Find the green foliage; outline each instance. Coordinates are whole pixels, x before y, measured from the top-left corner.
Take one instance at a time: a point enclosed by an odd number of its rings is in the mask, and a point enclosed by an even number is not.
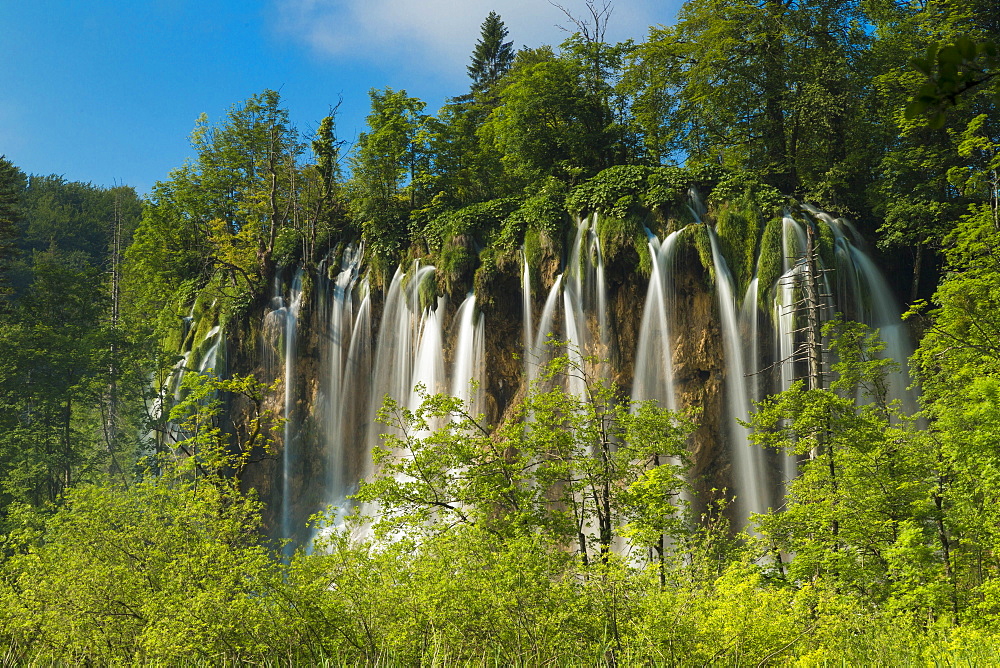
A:
[[[616,142],[616,133],[611,123],[610,112],[601,94],[595,92],[586,85],[587,70],[581,63],[568,57],[558,57],[549,50],[541,49],[531,53],[522,52],[496,92],[499,102],[478,131],[479,137],[498,151],[506,171],[516,183],[524,185],[551,174],[572,183],[611,164]]]
[[[685,169],[674,167],[653,168],[634,165],[618,165],[604,170],[592,178],[574,188],[567,199],[567,208],[573,213],[594,212],[604,212],[621,218],[641,207],[649,210],[659,207],[675,206],[685,201],[691,188],[696,185],[710,185],[719,177],[716,169]]]
[[[99,479],[110,457],[101,442],[100,422],[93,410],[101,406],[114,337],[102,318],[108,299],[97,268],[67,266],[58,252],[35,256],[32,282],[6,321],[0,322],[0,341],[7,352],[0,363],[0,401],[3,416],[0,420],[0,521],[9,502],[18,501],[39,505],[58,500],[66,489],[77,481]]]
[[[757,208],[765,216],[776,215],[787,203],[787,197],[782,195],[778,189],[759,180],[751,174],[744,172],[733,172],[726,175],[722,179],[713,189],[709,198],[709,203],[716,204],[739,202],[744,206]]]
[[[783,272],[785,252],[782,246],[782,230],[783,222],[780,217],[772,217],[765,223],[760,242],[760,251],[757,268],[758,286],[758,306],[766,312],[771,312],[771,305],[772,291]]]
[[[502,222],[520,205],[516,198],[502,198],[495,200],[474,204],[459,210],[444,213],[429,221],[423,229],[423,234],[431,251],[438,251],[445,244],[458,236],[466,236],[481,239],[500,229]]]
[[[916,93],[906,108],[906,117],[912,119],[921,114],[928,114],[933,127],[941,127],[945,124],[944,111],[947,107],[957,105],[958,98],[967,92],[991,83],[997,75],[1000,64],[996,42],[989,40],[977,41],[964,35],[957,38],[954,43],[942,46],[934,41],[929,45],[923,58],[911,59],[912,66],[926,76],[927,80]],[[997,97],[1000,102],[1000,91]]]
[[[543,234],[551,239],[559,238],[566,227],[569,219],[566,212],[565,201],[565,189],[557,179],[551,178],[544,181],[538,191],[526,198],[506,219],[501,230],[494,243],[499,248],[505,251],[512,251],[522,244],[529,244],[529,237],[533,238],[532,244],[537,248],[536,240]]]
[[[0,298],[5,300],[11,290],[9,273],[10,265],[16,254],[16,241],[18,237],[18,225],[21,214],[22,196],[26,183],[25,175],[11,162],[4,156],[0,156]]]
[[[356,151],[351,159],[352,178],[348,186],[354,215],[360,222],[369,251],[374,254],[391,257],[399,252],[408,238],[408,212],[425,198],[424,183],[427,171],[426,138],[427,116],[422,113],[425,105],[422,101],[407,96],[405,91],[371,89],[372,110],[367,119],[369,131],[359,134]]]
[[[863,87],[867,75],[857,54],[867,43],[858,3],[803,2],[793,5],[770,3],[762,5],[735,1],[695,0],[685,3],[674,26],[651,29],[647,42],[637,47],[621,85],[634,100],[636,120],[650,153],[659,164],[683,152],[689,164],[719,164],[734,171],[751,171],[783,192],[833,190],[834,197],[850,197],[850,184],[837,170],[853,175],[850,151],[864,148],[852,140],[853,125],[865,121]]]
[[[265,288],[266,278],[274,271],[275,249],[285,262],[299,256],[309,262],[321,228],[328,229],[333,209],[336,150],[331,119],[324,123],[314,146],[322,170],[310,169],[303,174],[298,161],[305,148],[276,92],[267,90],[229,109],[222,123],[212,126],[204,115],[199,119],[191,139],[197,158],[172,172],[169,178],[156,184],[132,244],[126,252],[123,273],[123,311],[132,339],[166,347],[158,362],[172,365],[171,355],[181,351],[169,345],[190,301],[188,291],[205,291],[198,299],[217,304],[219,314],[230,314],[246,308]],[[293,216],[303,203],[303,186],[312,182],[320,180],[318,198],[308,213]]]
[[[926,616],[942,613],[952,607],[953,591],[948,572],[952,566],[948,553],[940,553],[940,516],[934,504],[934,453],[924,435],[888,401],[886,375],[897,363],[879,356],[883,346],[875,333],[856,323],[833,321],[824,326],[825,335],[833,337],[832,351],[838,361],[831,368],[836,377],[828,389],[806,389],[799,381],[789,390],[762,402],[751,420],[753,442],[803,458],[800,476],[789,484],[784,513],[755,517],[759,531],[776,551],[795,555],[781,572],[790,582],[799,583],[821,577],[839,587],[851,589],[889,609]],[[855,404],[855,395],[864,403]]]
[[[273,253],[273,257],[277,266],[282,267],[294,266],[301,258],[303,243],[303,237],[302,232],[293,228],[286,227],[280,230],[276,238]]]
[[[104,664],[198,659],[212,661],[221,656],[246,658],[274,653],[276,636],[289,631],[275,627],[284,612],[276,591],[281,584],[281,569],[257,543],[258,504],[234,491],[211,483],[149,478],[127,487],[80,486],[45,524],[45,539],[8,562],[0,595],[5,613],[0,614],[0,633],[7,639],[13,656],[34,661],[96,662]]]
[[[0,278],[4,304],[0,313],[0,605],[0,641],[18,663],[264,662],[663,665],[895,665],[995,661],[1000,613],[1000,352],[1000,291],[995,8],[985,0],[916,3],[749,3],[732,0],[691,0],[673,27],[655,28],[645,44],[604,45],[586,24],[560,48],[522,49],[513,65],[503,22],[491,12],[472,60],[473,94],[449,101],[435,118],[403,91],[372,91],[372,115],[351,159],[351,182],[343,187],[333,116],[323,119],[311,144],[316,164],[299,161],[306,147],[272,90],[234,106],[216,126],[201,118],[192,137],[196,157],[158,184],[144,207],[132,192],[25,175],[0,157]],[[593,214],[607,259],[634,247],[648,272],[644,225],[661,234],[683,224],[691,187],[706,195],[719,243],[741,291],[756,272],[762,309],[782,268],[780,208],[792,197],[847,212],[884,245],[940,249],[948,268],[919,327],[925,333],[913,362],[924,390],[922,424],[888,401],[885,375],[893,370],[873,332],[839,321],[826,328],[835,362],[829,389],[793,388],[764,402],[753,420],[757,443],[799,457],[803,474],[788,485],[783,513],[756,517],[758,536],[732,537],[715,507],[695,526],[683,514],[686,420],[646,405],[629,405],[590,373],[594,361],[559,356],[503,425],[493,428],[448,396],[426,396],[418,410],[386,405],[390,427],[375,476],[359,492],[384,510],[369,541],[328,526],[315,551],[281,565],[259,542],[260,505],[237,490],[240,472],[270,454],[267,434],[281,422],[265,409],[265,387],[249,378],[220,379],[196,373],[221,328],[259,298],[277,263],[307,265],[360,231],[375,289],[401,258],[431,255],[438,271],[418,288],[421,307],[467,288],[470,273],[484,308],[517,269],[520,246],[533,267],[560,256],[572,215]],[[164,387],[180,353],[187,353],[184,380],[164,405],[180,443],[160,446],[153,473],[130,474],[147,427],[138,420],[140,386]],[[707,226],[684,227],[680,249],[714,272]],[[819,255],[832,267],[833,234],[819,225]],[[114,269],[136,232],[121,275]],[[600,34],[602,9],[587,3]]]
[[[587,212],[601,211],[617,217],[623,217],[627,215],[631,206],[639,202],[639,198],[645,189],[647,180],[652,170],[648,167],[628,165],[619,165],[603,170],[592,178],[574,188],[567,198],[567,207],[572,213],[580,214]]]
[[[238,480],[227,474],[245,467],[252,452],[268,448],[270,427],[261,409],[267,388],[248,376],[221,380],[192,373],[185,377],[185,397],[170,413],[187,437],[154,461],[155,468],[129,484],[79,485],[67,493],[65,501],[40,527],[33,517],[20,514],[22,542],[17,553],[6,562],[0,594],[0,632],[15,654],[34,661],[72,661],[110,663],[251,657],[272,654],[293,631],[281,593],[283,569],[259,543],[260,503],[239,491]],[[255,405],[230,439],[219,430],[220,392],[237,393]]]
[[[491,431],[457,399],[441,395],[429,396],[419,387],[424,400],[414,412],[387,398],[379,418],[392,429],[384,437],[384,446],[375,451],[376,477],[363,482],[356,499],[365,502],[378,502],[380,510],[375,526],[376,536],[438,534],[455,525],[474,526],[501,541],[537,533],[577,550],[584,564],[598,556],[606,562],[614,538],[629,533],[637,537],[676,536],[685,527],[679,494],[684,488],[681,466],[667,462],[668,458],[684,458],[684,439],[690,427],[677,416],[647,404],[631,406],[617,402],[613,389],[587,375],[583,362],[573,363],[569,357],[558,357],[541,372],[538,386],[530,392],[516,418]],[[585,383],[585,396],[572,395],[562,387],[569,380]],[[553,389],[543,390],[542,382]]]
[[[477,43],[471,58],[471,63],[467,68],[468,73],[473,82],[472,87],[473,93],[487,90],[497,83],[509,70],[514,60],[513,42],[503,42],[509,33],[500,16],[492,10],[481,25],[481,37]]]
[[[168,471],[198,477],[206,477],[221,484],[230,484],[229,478],[240,474],[252,460],[272,453],[273,445],[270,435],[282,421],[263,407],[266,395],[276,391],[278,381],[269,387],[251,376],[237,376],[225,379],[192,371],[185,374],[177,393],[180,398],[169,410],[169,420],[182,437],[170,451],[163,452],[156,465],[161,468],[166,461]],[[245,406],[226,432],[222,427],[223,396],[231,402],[236,397]]]

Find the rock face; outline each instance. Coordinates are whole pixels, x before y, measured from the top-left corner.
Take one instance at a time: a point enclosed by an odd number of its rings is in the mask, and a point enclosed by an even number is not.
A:
[[[710,286],[709,277],[693,247],[687,247],[678,257],[678,269],[675,275],[676,322],[673,331],[673,361],[674,381],[679,410],[696,410],[697,427],[689,443],[692,464],[691,479],[697,492],[695,509],[702,512],[711,496],[710,490],[731,487],[731,464],[726,431],[723,426],[724,413],[723,394],[724,374],[722,337],[717,309],[717,300]]]

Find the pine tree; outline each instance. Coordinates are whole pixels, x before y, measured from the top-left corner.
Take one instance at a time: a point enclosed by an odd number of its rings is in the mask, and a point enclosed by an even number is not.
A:
[[[20,214],[21,195],[25,185],[25,175],[12,163],[0,154],[0,300],[10,292],[9,281],[7,274],[10,263],[17,251],[15,243],[18,236],[17,221]]]
[[[514,58],[513,42],[503,42],[508,35],[508,31],[499,15],[495,12],[491,11],[481,26],[481,37],[476,46],[472,56],[472,63],[467,68],[469,75],[473,81],[472,92],[479,92],[487,89],[499,80],[510,68]]]

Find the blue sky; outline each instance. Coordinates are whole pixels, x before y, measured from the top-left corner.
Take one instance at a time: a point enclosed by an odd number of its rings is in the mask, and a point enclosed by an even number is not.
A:
[[[217,121],[230,106],[268,87],[279,90],[296,126],[308,133],[338,100],[342,99],[337,134],[349,140],[364,128],[369,89],[390,86],[426,100],[428,112],[435,112],[446,98],[468,90],[466,67],[484,17],[493,9],[502,16],[517,47],[559,43],[567,35],[557,26],[569,24],[560,10],[542,0],[179,0],[0,0],[0,40],[4,58],[0,73],[0,152],[27,173],[54,174],[99,185],[127,184],[144,193],[192,154],[187,138],[200,112]],[[673,23],[680,1],[617,0],[608,29],[608,40],[644,39],[650,25]],[[584,0],[564,0],[561,4],[578,16],[586,12]]]

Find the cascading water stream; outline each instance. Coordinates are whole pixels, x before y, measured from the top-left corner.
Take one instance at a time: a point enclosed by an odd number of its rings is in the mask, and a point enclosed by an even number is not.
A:
[[[412,389],[409,394],[408,407],[413,410],[419,407],[422,402],[422,396],[415,390],[419,385],[426,393],[431,395],[445,392],[447,388],[444,368],[441,314],[445,311],[445,299],[440,297],[435,307],[427,306],[421,313],[419,324],[419,335],[414,360],[412,376],[409,385]]]
[[[328,326],[321,350],[321,360],[328,374],[321,390],[323,412],[320,417],[325,441],[326,482],[324,498],[326,503],[345,508],[354,483],[348,476],[350,466],[348,450],[357,432],[356,425],[352,424],[355,419],[359,386],[367,387],[364,381],[370,370],[370,357],[367,353],[370,330],[367,321],[370,305],[366,282],[362,281],[360,295],[362,300],[355,314],[354,300],[363,254],[363,247],[348,246],[344,251],[339,272],[332,282],[326,279],[322,266],[319,298],[326,307],[320,310]]]
[[[804,266],[803,261],[807,243],[805,232],[792,217],[790,213],[786,211],[782,219],[782,273],[775,287],[774,312],[774,345],[779,374],[778,392],[788,390],[795,378],[796,347],[795,336],[796,328],[795,315],[796,304],[795,291],[801,279]],[[798,475],[798,463],[796,455],[784,452],[781,456],[783,484],[787,490],[787,483]]]
[[[485,344],[482,314],[477,312],[475,295],[470,293],[460,306],[455,316],[457,330],[452,375],[451,394],[464,402],[473,416],[482,412],[482,389],[486,380],[484,364]]]
[[[296,527],[293,519],[292,508],[294,504],[293,495],[293,468],[297,461],[297,449],[294,442],[295,430],[293,419],[295,392],[294,394],[297,329],[297,323],[302,294],[302,270],[295,274],[290,291],[289,301],[284,314],[284,423],[282,470],[282,533],[287,537],[294,535]]]
[[[555,315],[564,274],[560,274],[553,283],[545,302],[527,362],[529,384],[537,378],[539,369],[545,365],[551,357],[550,348],[547,344],[550,335],[553,331]]]
[[[635,366],[631,399],[636,401],[655,400],[662,407],[672,410],[677,410],[677,400],[674,386],[673,369],[673,348],[671,324],[674,317],[673,280],[674,257],[677,245],[678,232],[674,231],[661,242],[652,234],[648,235],[648,245],[652,262],[651,274],[641,321],[635,359]]]
[[[533,349],[532,305],[530,271],[526,252],[522,248],[522,276],[521,280],[522,290],[522,330],[523,342],[522,355],[524,366],[524,378],[530,382],[532,375],[533,361],[531,357]]]
[[[748,429],[737,422],[750,414],[751,406],[747,384],[747,373],[733,293],[733,281],[725,260],[720,251],[715,231],[707,226],[712,253],[721,323],[725,364],[726,403],[728,411],[728,430],[731,442],[732,459],[739,517],[746,518],[752,514],[766,512],[768,505],[763,454],[759,447],[750,448]]]

